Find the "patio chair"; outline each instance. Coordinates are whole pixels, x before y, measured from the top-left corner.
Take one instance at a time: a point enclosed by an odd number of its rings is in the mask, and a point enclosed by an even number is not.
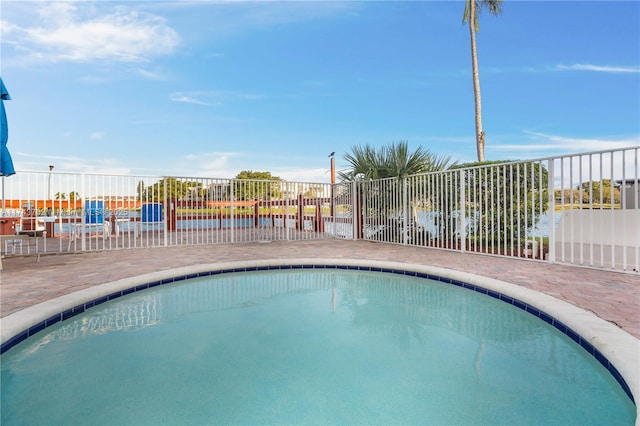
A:
[[[151,229],[152,231],[158,225],[162,225],[164,222],[163,211],[163,207],[162,203],[146,203],[141,205],[141,216],[140,221],[135,223],[135,234],[136,238],[142,235],[143,226],[147,230]]]
[[[94,232],[101,234],[103,240],[107,239],[111,234],[111,222],[104,219],[104,202],[93,200],[92,201],[88,201],[83,210],[84,212],[84,222],[70,224],[70,232],[68,246],[68,250],[70,250],[71,243],[79,239],[84,235],[90,236]]]
[[[30,241],[31,235],[20,233],[20,227],[16,226],[13,234],[0,234],[0,255],[6,255],[10,254],[14,255],[19,254],[23,254],[24,242],[26,242],[27,253],[30,254]],[[36,244],[36,252],[38,252],[38,246],[37,235],[34,235]]]

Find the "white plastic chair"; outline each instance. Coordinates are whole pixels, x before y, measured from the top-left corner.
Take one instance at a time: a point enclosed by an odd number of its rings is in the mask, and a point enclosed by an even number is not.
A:
[[[72,243],[73,242],[81,238],[83,234],[89,236],[91,235],[93,230],[98,233],[102,233],[102,239],[105,240],[111,236],[111,225],[110,221],[104,221],[101,223],[80,223],[70,224],[71,228],[69,237],[68,248],[67,250],[69,251]]]

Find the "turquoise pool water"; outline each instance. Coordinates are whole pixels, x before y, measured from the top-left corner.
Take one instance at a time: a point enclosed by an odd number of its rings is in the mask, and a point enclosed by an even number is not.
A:
[[[473,291],[435,281],[386,273],[324,269],[250,272],[218,275],[164,285],[116,299],[48,328],[12,348],[1,356],[1,424],[28,424],[149,424],[634,424],[635,406],[605,368],[571,339],[543,321],[515,307]]]

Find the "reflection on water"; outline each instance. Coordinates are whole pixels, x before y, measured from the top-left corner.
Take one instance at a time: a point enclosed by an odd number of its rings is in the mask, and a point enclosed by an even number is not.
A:
[[[574,365],[572,358],[556,353],[558,347],[553,341],[563,337],[552,327],[519,309],[475,292],[433,281],[425,285],[425,280],[401,275],[332,270],[308,270],[304,272],[294,271],[237,273],[191,280],[135,294],[106,303],[44,333],[30,347],[30,353],[51,342],[103,334],[116,331],[132,331],[200,313],[264,305],[270,300],[284,296],[319,293],[320,297],[325,297],[332,313],[340,312],[355,327],[367,333],[384,335],[391,338],[405,351],[411,350],[411,346],[428,344],[429,329],[434,328],[446,330],[481,344],[488,343],[510,353],[516,353],[533,363],[550,368],[570,371]]]

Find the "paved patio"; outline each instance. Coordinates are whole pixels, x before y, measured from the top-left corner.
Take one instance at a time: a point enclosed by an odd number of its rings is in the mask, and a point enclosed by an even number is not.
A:
[[[551,295],[587,310],[625,330],[640,339],[640,277],[636,275],[558,265],[552,265],[535,261],[496,257],[361,241],[334,239],[289,242],[252,243],[105,251],[76,254],[53,254],[40,256],[8,257],[2,260],[3,269],[0,273],[0,316],[4,317],[38,303],[85,288],[147,273],[191,265],[259,259],[312,258],[362,259],[409,263],[447,268],[497,279]]]

